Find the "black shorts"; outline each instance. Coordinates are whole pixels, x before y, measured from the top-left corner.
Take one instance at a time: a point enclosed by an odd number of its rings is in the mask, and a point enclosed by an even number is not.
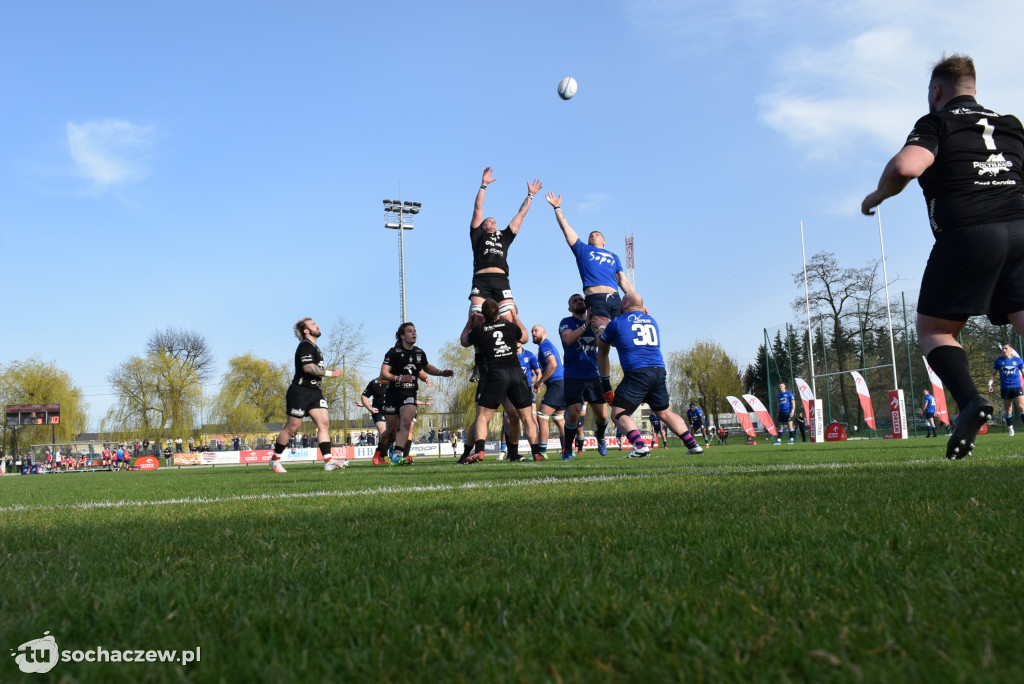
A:
[[[551,407],[557,411],[564,411],[566,407],[564,389],[564,380],[554,380],[547,383],[544,396],[541,401],[541,405],[546,405]]]
[[[1010,222],[978,225],[937,234],[922,280],[917,313],[945,320],[966,321],[970,316],[985,314],[994,325],[1004,325],[1009,322],[1007,314],[1024,310],[1024,219]]]
[[[472,281],[472,289],[470,295],[470,299],[477,297],[492,299],[499,303],[505,300],[512,300],[513,298],[508,276],[506,274],[494,273],[482,273],[480,274],[474,274]]]
[[[617,291],[610,293],[597,293],[585,295],[585,301],[592,314],[612,319],[618,317],[621,313],[621,300]]]
[[[647,403],[653,411],[661,411],[668,408],[670,402],[666,382],[666,369],[662,367],[647,367],[624,372],[624,377],[616,389],[612,406],[623,409],[628,413],[632,413],[641,403]]]
[[[377,409],[377,413],[371,413],[371,417],[374,423],[383,422],[386,420],[385,415],[384,403],[382,401],[379,405],[375,403],[371,405]]]
[[[1014,387],[1010,388],[1001,388],[1000,391],[1001,398],[1005,400],[1010,400],[1020,396],[1024,395],[1024,390],[1020,387]]]
[[[387,416],[397,416],[400,408],[409,405],[416,406],[416,394],[409,394],[389,387],[385,394],[383,406],[383,413]]]
[[[585,379],[564,377],[564,391],[566,406],[581,405],[585,402],[592,404],[605,404],[599,376]]]
[[[779,425],[787,424],[791,421],[793,416],[793,412],[779,411],[776,418]]]
[[[286,410],[288,417],[305,418],[311,410],[320,409],[329,410],[328,401],[323,397],[321,389],[296,385],[291,385],[286,393]]]
[[[490,369],[487,374],[480,382],[476,399],[477,404],[481,407],[489,409],[497,409],[507,398],[517,410],[527,408],[532,405],[530,390],[520,366],[501,366]]]
[[[935,413],[933,412],[926,412],[924,413],[924,417],[925,421],[934,419]]]

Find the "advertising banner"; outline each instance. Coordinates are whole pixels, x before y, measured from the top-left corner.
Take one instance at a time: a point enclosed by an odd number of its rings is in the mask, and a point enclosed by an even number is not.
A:
[[[814,399],[813,393],[809,385],[801,378],[797,377],[795,380],[799,395],[801,399],[804,410],[804,415],[808,425],[810,425],[811,407],[811,403]]]
[[[824,441],[824,424],[823,403],[821,399],[814,399],[810,402],[810,411],[808,414],[808,425],[810,429],[811,437],[811,442],[820,442]]]
[[[742,428],[747,435],[751,437],[757,436],[752,426],[752,422],[746,409],[740,400],[733,396],[726,396],[727,400],[730,404]]]
[[[928,363],[926,357],[922,357],[925,363],[926,369],[932,385],[932,394],[936,403],[935,419],[946,425],[950,424],[944,389],[941,380]]]
[[[877,430],[869,390],[863,377],[858,371],[849,371],[854,380],[863,412],[865,422],[870,429]]]
[[[756,396],[751,394],[742,395],[762,423],[770,434],[777,437],[778,433],[768,410]]]
[[[892,425],[890,432],[884,437],[895,439],[908,439],[907,428],[907,420],[904,399],[903,390],[889,390],[889,408],[891,417]]]
[[[133,466],[141,470],[154,470],[160,467],[159,459],[153,456],[143,456],[136,459]]]
[[[837,422],[832,422],[825,428],[824,441],[845,441],[849,438],[847,432],[843,425]]]

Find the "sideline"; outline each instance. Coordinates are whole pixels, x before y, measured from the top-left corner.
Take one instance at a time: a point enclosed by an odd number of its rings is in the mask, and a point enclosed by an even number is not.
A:
[[[683,471],[685,475],[719,475],[752,474],[793,471],[836,470],[930,464],[942,464],[959,465],[959,462],[933,459],[913,459],[904,461],[832,462],[813,464],[790,464],[701,468],[694,465],[673,466],[669,472],[560,477],[552,476],[498,482],[473,482],[460,484],[416,485],[401,487],[386,486],[355,490],[298,492],[271,494],[256,494],[215,497],[191,497],[157,500],[84,502],[75,504],[31,505],[16,505],[0,507],[0,513],[121,508],[137,508],[186,504],[199,505],[255,501],[269,501],[310,498],[340,497],[429,492],[440,492],[479,489],[500,489],[555,484],[583,484],[676,477]],[[1024,455],[1012,454],[971,459],[973,463],[1020,459]]]

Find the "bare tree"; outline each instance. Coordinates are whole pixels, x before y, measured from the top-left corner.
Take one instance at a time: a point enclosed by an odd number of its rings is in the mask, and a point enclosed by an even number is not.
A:
[[[215,359],[212,351],[203,335],[199,332],[172,327],[154,331],[147,340],[146,351],[147,356],[156,357],[165,354],[177,360],[192,371],[201,382],[209,380],[213,376]]]
[[[367,349],[363,324],[355,324],[340,316],[335,319],[327,330],[320,347],[324,357],[325,368],[338,368],[343,372],[340,377],[329,380],[323,384],[323,392],[335,416],[340,416],[347,430],[351,410],[364,386],[364,373],[360,368],[366,368],[370,365],[370,355]],[[376,377],[376,370],[374,370],[371,377]]]

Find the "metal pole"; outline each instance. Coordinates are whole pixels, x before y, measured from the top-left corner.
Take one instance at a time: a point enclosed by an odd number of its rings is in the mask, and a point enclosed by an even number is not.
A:
[[[812,331],[809,301],[809,290],[806,266],[806,250],[805,246],[803,222],[801,220],[800,224],[803,261],[803,268],[805,284],[805,297],[807,317],[808,354],[809,362],[810,374],[812,378],[812,393],[817,397],[815,376],[813,358],[813,348]]]
[[[820,323],[820,332],[822,339],[822,352],[823,358],[822,360],[826,374],[828,373],[826,349],[824,332],[823,331],[823,319],[819,321]],[[829,423],[832,423],[830,390],[829,381],[826,376],[826,390],[825,388],[826,395],[825,397],[828,408]]]
[[[901,292],[905,330],[905,338],[908,362],[908,373],[909,371],[913,415],[915,416],[914,425],[914,436],[918,437],[918,427],[916,421],[917,412],[916,409],[916,393],[914,389],[913,372],[912,368],[911,353],[909,341],[909,329],[907,320],[905,292]]]
[[[879,230],[884,283],[885,287],[886,299],[887,318],[890,335],[890,339],[891,357],[893,365],[893,375],[894,389],[899,389],[895,361],[895,351],[893,329],[890,302],[885,253],[880,210],[876,207],[876,213]]]
[[[406,302],[405,274],[404,261],[404,214],[401,196],[400,183],[399,186],[399,197],[398,201],[399,223],[400,268],[401,307],[401,317],[400,324],[407,321]]]

